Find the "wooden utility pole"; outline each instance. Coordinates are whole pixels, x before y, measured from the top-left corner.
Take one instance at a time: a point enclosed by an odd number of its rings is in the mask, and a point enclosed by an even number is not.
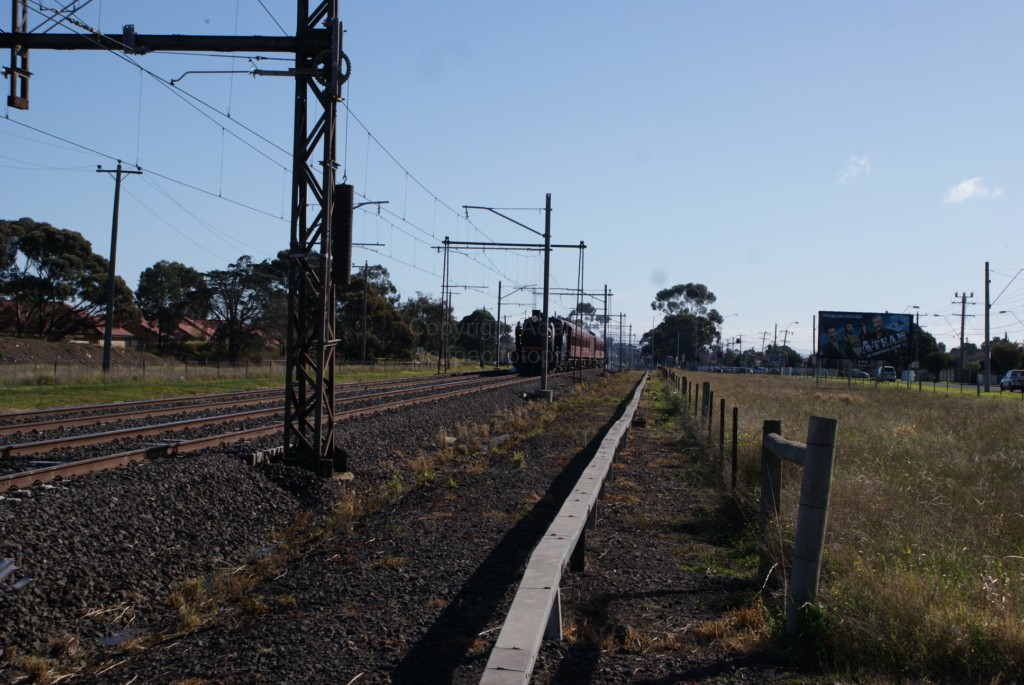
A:
[[[296,0],[296,35],[287,37],[150,35],[136,34],[133,24],[124,26],[120,35],[97,32],[86,34],[28,33],[28,0],[12,0],[12,32],[0,34],[0,48],[11,49],[11,67],[4,72],[11,80],[10,107],[28,110],[29,54],[30,49],[83,50],[105,50],[136,55],[162,51],[291,53],[295,56],[294,68],[280,72],[257,70],[255,74],[293,77],[295,81],[293,132],[293,162],[288,289],[288,321],[284,440],[285,462],[310,469],[325,477],[346,468],[343,456],[335,450],[334,378],[335,374],[335,278],[349,279],[350,258],[346,256],[335,273],[335,248],[347,256],[352,234],[341,235],[335,228],[352,222],[335,222],[336,209],[351,215],[351,192],[336,184],[336,121],[342,86],[348,77],[349,63],[342,49],[343,28],[338,13],[338,0],[322,0],[312,5],[309,0]]]
[[[97,172],[104,173],[115,173],[115,189],[111,235],[111,244],[109,256],[104,337],[104,345],[102,363],[102,370],[109,373],[112,338],[115,286],[116,270],[116,253],[119,216],[119,203],[122,174],[142,174],[142,171],[123,171],[122,163],[119,159],[116,170],[97,168]]]
[[[965,351],[964,346],[965,342],[964,323],[966,316],[966,311],[967,299],[975,297],[972,291],[969,295],[966,292],[962,293],[956,292],[955,297],[959,299],[961,307],[960,322],[961,322],[960,331],[959,358],[957,381],[959,383],[963,383],[965,356]]]

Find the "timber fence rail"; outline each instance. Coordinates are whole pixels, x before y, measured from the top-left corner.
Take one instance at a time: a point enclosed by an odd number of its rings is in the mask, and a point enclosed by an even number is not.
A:
[[[623,414],[611,428],[542,539],[532,553],[508,613],[486,665],[480,685],[528,685],[543,639],[556,640],[562,637],[560,582],[564,569],[580,572],[584,571],[586,529],[596,529],[597,501],[603,493],[605,480],[610,476],[614,457],[624,444],[648,377],[646,373],[635,389],[632,397]]]

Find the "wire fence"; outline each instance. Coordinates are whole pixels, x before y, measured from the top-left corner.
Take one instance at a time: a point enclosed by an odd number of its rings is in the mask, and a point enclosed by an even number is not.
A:
[[[67,384],[93,380],[176,380],[185,381],[219,379],[241,379],[257,377],[279,377],[283,382],[286,372],[286,360],[276,360],[230,362],[226,361],[202,360],[146,362],[120,362],[104,372],[100,363],[92,363],[57,360],[51,363],[9,363],[0,365],[0,386]],[[359,362],[337,362],[336,373],[367,371],[388,372],[415,370],[429,370],[432,366],[427,363],[378,360],[372,364],[363,364]]]

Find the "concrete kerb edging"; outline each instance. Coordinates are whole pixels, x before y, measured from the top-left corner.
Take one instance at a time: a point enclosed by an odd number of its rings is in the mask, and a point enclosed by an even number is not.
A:
[[[570,565],[581,568],[586,528],[594,528],[596,524],[596,504],[603,491],[605,479],[609,476],[615,454],[623,445],[648,377],[646,373],[634,391],[633,397],[622,416],[609,431],[545,534],[533,552],[482,676],[481,685],[528,685],[543,639],[560,639],[562,631],[560,595],[560,581],[565,568]]]

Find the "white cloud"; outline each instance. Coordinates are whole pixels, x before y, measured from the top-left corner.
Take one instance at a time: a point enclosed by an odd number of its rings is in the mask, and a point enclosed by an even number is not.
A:
[[[943,199],[943,203],[952,204],[958,204],[974,198],[997,198],[1002,196],[1002,189],[998,188],[990,189],[981,183],[982,177],[978,176],[961,182],[949,190]]]
[[[850,183],[859,175],[869,175],[871,170],[871,163],[868,155],[859,156],[853,155],[848,159],[847,164],[838,181],[840,185],[845,185]]]

